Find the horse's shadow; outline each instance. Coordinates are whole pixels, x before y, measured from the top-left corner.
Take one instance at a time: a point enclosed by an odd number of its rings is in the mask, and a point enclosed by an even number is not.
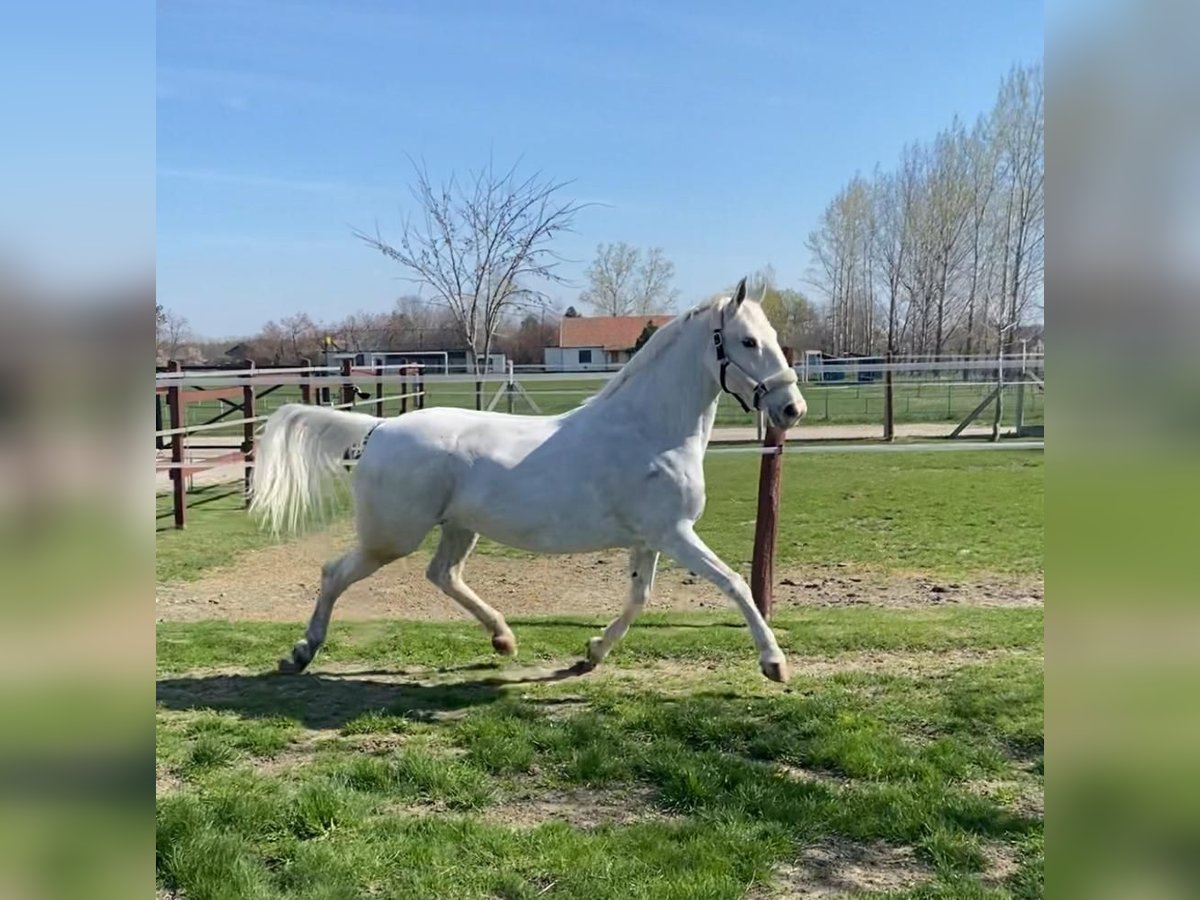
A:
[[[436,721],[453,717],[458,712],[492,703],[503,697],[506,686],[560,681],[586,674],[591,668],[582,662],[566,668],[498,670],[495,676],[467,681],[414,681],[381,680],[384,673],[376,671],[287,675],[272,673],[187,675],[163,678],[156,682],[156,700],[159,707],[176,711],[229,711],[248,718],[288,717],[311,729],[338,729],[365,713],[382,712],[418,720]]]

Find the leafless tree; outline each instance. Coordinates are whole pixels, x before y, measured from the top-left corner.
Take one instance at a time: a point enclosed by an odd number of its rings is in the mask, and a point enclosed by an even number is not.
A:
[[[1027,307],[1040,295],[1044,268],[1044,92],[1041,68],[1014,68],[1003,83],[993,116],[1001,168],[1005,177],[1005,232],[1006,238],[1002,325],[1006,330],[1005,342],[1010,348],[1015,326],[1021,322]]]
[[[835,352],[872,352],[878,347],[909,353],[981,353],[1010,349],[1018,326],[1030,316],[1044,312],[1044,108],[1042,70],[1039,66],[1013,69],[1003,80],[994,107],[969,129],[956,120],[930,142],[907,145],[894,172],[877,171],[869,184],[856,175],[833,197],[807,241],[812,263],[811,279],[824,301],[830,348]],[[886,314],[886,328],[876,325],[876,309],[881,320]]]
[[[302,358],[315,358],[322,348],[322,336],[317,325],[307,313],[301,312],[281,319],[279,324],[286,338],[289,361],[293,363]]]
[[[434,299],[449,309],[474,362],[476,374],[483,374],[497,328],[511,310],[543,304],[546,299],[539,285],[565,282],[558,269],[562,259],[554,249],[555,239],[571,230],[576,216],[586,205],[562,197],[567,183],[545,178],[539,171],[527,177],[517,175],[517,165],[501,173],[490,164],[459,181],[454,175],[436,185],[425,167],[414,164],[415,179],[411,192],[416,213],[404,221],[398,243],[389,243],[378,233],[354,232],[364,243],[405,268],[408,280],[430,291]],[[482,402],[481,385],[477,384],[477,406]]]
[[[167,359],[178,359],[185,344],[193,338],[188,319],[180,314],[170,310],[159,308],[156,312],[156,343],[160,354]]]
[[[557,346],[559,334],[559,316],[556,312],[527,313],[515,327],[509,329],[500,344],[515,365],[543,365],[545,360],[544,349],[548,347]]]
[[[655,247],[644,251],[623,242],[613,244],[602,244],[597,247],[596,257],[586,272],[588,287],[580,294],[580,300],[588,304],[600,315],[645,315],[670,311],[679,293],[670,286],[674,275],[674,265],[666,258],[662,248]]]

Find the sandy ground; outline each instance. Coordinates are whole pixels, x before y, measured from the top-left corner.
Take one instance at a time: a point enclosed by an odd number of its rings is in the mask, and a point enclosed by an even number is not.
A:
[[[158,620],[186,621],[209,619],[301,621],[309,615],[319,582],[320,564],[349,548],[352,537],[348,526],[243,554],[231,566],[210,571],[198,581],[157,585],[156,614]],[[627,592],[626,555],[619,550],[566,556],[513,559],[475,554],[467,561],[465,579],[481,596],[508,617],[557,613],[613,615],[622,606]],[[1034,606],[1043,603],[1043,578],[994,576],[954,580],[915,575],[882,574],[842,567],[786,567],[776,570],[776,607],[853,606],[924,607],[947,604]],[[337,617],[351,619],[394,617],[420,619],[458,618],[465,614],[423,577],[428,555],[419,553],[392,564],[350,588],[338,603]],[[729,604],[715,587],[672,565],[664,563],[660,568],[649,610],[721,610]]]

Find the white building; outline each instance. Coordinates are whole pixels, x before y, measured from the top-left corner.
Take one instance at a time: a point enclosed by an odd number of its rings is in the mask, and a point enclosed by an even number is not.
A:
[[[648,324],[658,329],[672,320],[672,315],[565,317],[560,322],[559,347],[545,348],[544,357],[547,371],[581,371],[615,369],[628,362],[636,343]]]

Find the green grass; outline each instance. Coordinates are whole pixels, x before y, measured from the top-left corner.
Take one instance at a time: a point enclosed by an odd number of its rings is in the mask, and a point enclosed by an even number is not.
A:
[[[1044,462],[1040,452],[959,452],[951,453],[785,455],[777,556],[778,565],[828,566],[842,563],[888,571],[922,571],[952,575],[976,572],[1040,574],[1043,560]],[[169,497],[158,497],[160,517],[156,545],[156,575],[159,582],[194,579],[208,568],[233,562],[242,552],[269,544],[273,539],[247,518],[236,485],[232,495],[227,487],[201,489],[192,496],[206,503],[191,510],[187,531],[177,532],[170,527]],[[706,460],[708,506],[697,530],[719,555],[735,567],[746,566],[752,553],[759,457],[749,454],[712,454]],[[522,557],[526,554],[483,541],[478,552]]]
[[[972,789],[981,780],[1040,794],[1043,746],[1042,612],[1035,609],[941,608],[921,611],[813,610],[779,615],[774,624],[781,643],[800,670],[786,690],[761,680],[746,630],[728,616],[658,615],[638,622],[604,667],[589,676],[555,682],[517,681],[513,662],[496,663],[477,628],[465,623],[339,622],[313,673],[295,678],[260,674],[294,638],[298,625],[212,622],[158,626],[157,771],[157,859],[157,883],[193,900],[224,897],[737,898],[773,882],[773,870],[816,842],[880,842],[913,849],[928,878],[911,896],[971,897],[984,895],[985,859],[1002,847],[1015,864],[1006,880],[985,885],[991,896],[1037,897],[1043,892],[1041,816]],[[512,623],[522,643],[522,662],[570,663],[599,622],[534,619]],[[520,813],[533,802],[565,793],[622,805],[630,815],[595,827]],[[925,661],[903,669],[838,667],[845,654]],[[399,679],[382,677],[402,665],[414,674]],[[352,678],[330,674],[327,667],[360,672]],[[799,779],[781,767],[813,773]]]

